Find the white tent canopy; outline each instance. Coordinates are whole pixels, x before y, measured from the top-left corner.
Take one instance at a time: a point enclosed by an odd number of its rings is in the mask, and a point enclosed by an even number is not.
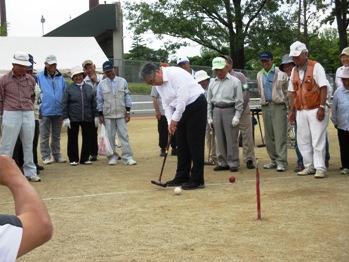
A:
[[[69,70],[75,66],[82,65],[82,62],[88,59],[92,60],[95,64],[97,68],[101,68],[103,63],[108,60],[106,56],[98,44],[94,37],[0,37],[0,71],[3,72],[8,71],[12,69],[12,60],[13,56],[16,51],[22,51],[27,53],[33,55],[35,63],[34,68],[38,71],[43,70],[45,58],[51,54],[55,55],[57,58],[57,66],[58,70]]]

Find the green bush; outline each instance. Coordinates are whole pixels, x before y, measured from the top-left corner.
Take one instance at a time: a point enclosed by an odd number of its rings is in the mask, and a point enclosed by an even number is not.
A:
[[[132,94],[143,95],[149,95],[151,91],[151,86],[148,85],[144,83],[128,83],[129,90],[130,90]]]

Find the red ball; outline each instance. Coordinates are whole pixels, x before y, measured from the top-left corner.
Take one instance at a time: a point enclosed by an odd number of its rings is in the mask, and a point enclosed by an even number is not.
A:
[[[229,179],[230,184],[231,183],[235,183],[236,179],[235,176],[230,176]]]

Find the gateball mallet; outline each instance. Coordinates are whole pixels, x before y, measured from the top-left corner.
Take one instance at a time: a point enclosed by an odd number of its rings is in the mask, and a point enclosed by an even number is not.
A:
[[[161,182],[162,177],[166,161],[168,154],[168,153],[172,138],[172,135],[169,135],[168,139],[168,143],[165,149],[165,153],[161,169],[158,181],[155,180],[151,180],[151,183],[158,186],[163,187],[167,187],[166,183]]]

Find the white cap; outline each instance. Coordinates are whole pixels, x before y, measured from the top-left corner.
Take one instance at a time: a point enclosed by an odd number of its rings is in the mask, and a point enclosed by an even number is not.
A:
[[[82,73],[83,75],[84,71],[83,68],[80,66],[76,66],[72,68],[71,71],[71,78],[73,78],[73,76],[77,75]]]
[[[290,47],[290,51],[289,56],[292,57],[296,57],[300,55],[303,51],[308,51],[305,44],[300,42],[301,41],[297,41],[293,43]]]
[[[28,53],[19,51],[16,51],[14,55],[12,60],[12,64],[16,64],[26,66],[28,67],[32,65],[29,61],[29,57]]]
[[[201,82],[202,81],[210,78],[210,77],[207,73],[207,72],[203,70],[200,70],[196,72],[194,78],[196,79],[197,83]]]
[[[189,60],[187,56],[180,56],[182,57],[178,57],[177,60],[177,65],[184,62],[189,62]]]
[[[347,78],[345,79],[349,78],[349,67],[343,67],[338,73],[338,77],[341,78]]]
[[[57,60],[56,56],[52,55],[50,55],[46,57],[45,62],[46,63],[49,65],[56,64],[57,64]]]

